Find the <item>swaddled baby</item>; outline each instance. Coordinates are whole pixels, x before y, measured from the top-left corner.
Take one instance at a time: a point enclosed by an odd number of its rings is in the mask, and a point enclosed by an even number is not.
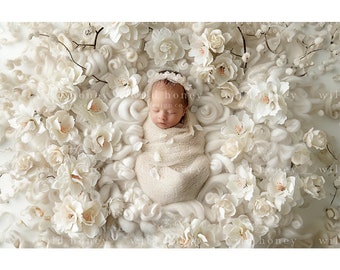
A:
[[[205,143],[204,133],[195,128],[198,124],[194,116],[189,110],[189,93],[187,93],[189,86],[186,81],[185,77],[178,73],[171,71],[164,71],[156,74],[149,84],[151,88],[148,92],[149,98],[148,104],[149,108],[149,114],[143,126],[145,143],[143,147],[143,152],[137,157],[135,169],[139,183],[144,192],[154,201],[164,205],[165,204],[195,199],[201,188],[209,176],[210,161],[204,153]]]

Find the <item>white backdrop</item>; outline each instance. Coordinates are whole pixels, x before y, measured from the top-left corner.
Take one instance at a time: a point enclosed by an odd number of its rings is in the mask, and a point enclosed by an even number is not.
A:
[[[1,149],[0,207],[0,242],[3,247],[298,247],[338,247],[339,221],[339,205],[336,191],[339,184],[339,101],[339,25],[335,23],[83,23],[2,23],[0,27],[1,41],[0,135]],[[176,70],[187,76],[195,90],[195,102],[191,109],[197,117],[202,128],[206,130],[206,152],[210,159],[211,175],[197,200],[161,206],[153,202],[143,194],[135,177],[134,162],[143,144],[142,124],[147,114],[144,89],[151,71],[166,68]]]

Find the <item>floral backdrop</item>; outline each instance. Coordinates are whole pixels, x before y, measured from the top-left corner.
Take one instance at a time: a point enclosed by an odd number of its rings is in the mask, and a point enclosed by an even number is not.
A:
[[[340,101],[339,87],[340,77],[339,53],[340,33],[338,23],[223,23],[181,22],[127,23],[121,22],[30,23],[0,23],[0,72],[0,138],[2,162],[0,169],[0,242],[2,247],[147,247],[236,248],[269,247],[339,247],[340,233],[340,209],[337,191],[340,186],[338,145]],[[144,87],[153,72],[164,69],[176,70],[187,76],[195,90],[192,111],[200,122],[198,128],[206,131],[206,152],[210,160],[211,175],[196,200],[162,206],[150,200],[140,188],[134,170],[135,160],[143,145],[143,123],[147,115]],[[331,121],[333,129],[325,130],[316,125],[315,118],[321,123]]]

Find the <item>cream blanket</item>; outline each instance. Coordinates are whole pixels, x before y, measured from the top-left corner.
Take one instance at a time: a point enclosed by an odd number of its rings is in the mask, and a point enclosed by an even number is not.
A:
[[[195,199],[198,193],[209,176],[210,170],[210,161],[204,153],[205,143],[204,133],[195,128],[197,121],[189,111],[186,115],[183,127],[175,127],[167,129],[158,128],[151,120],[149,116],[144,124],[144,138],[146,142],[143,148],[143,152],[137,158],[135,168],[137,178],[144,192],[154,201],[164,205],[165,204]]]

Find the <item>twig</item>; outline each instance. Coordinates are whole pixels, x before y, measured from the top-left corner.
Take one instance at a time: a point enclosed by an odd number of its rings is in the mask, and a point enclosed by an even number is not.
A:
[[[269,27],[267,32],[264,33],[263,33],[265,38],[265,42],[268,49],[271,53],[275,54],[275,52],[270,48],[267,37],[267,33],[269,31],[270,27]]]
[[[241,35],[243,44],[243,50],[244,54],[247,53],[246,46],[246,42],[242,31],[240,27],[238,25],[237,28],[239,31]],[[244,65],[244,69],[248,68],[247,67],[247,62],[245,62]]]
[[[82,43],[82,44],[75,42],[77,41],[72,41],[75,45],[76,43],[76,48],[80,47],[80,46],[84,48],[87,47],[94,47],[92,48],[96,49],[97,41],[99,33],[105,28],[103,27],[99,28],[101,29],[95,31],[96,33],[95,38],[93,44]]]

